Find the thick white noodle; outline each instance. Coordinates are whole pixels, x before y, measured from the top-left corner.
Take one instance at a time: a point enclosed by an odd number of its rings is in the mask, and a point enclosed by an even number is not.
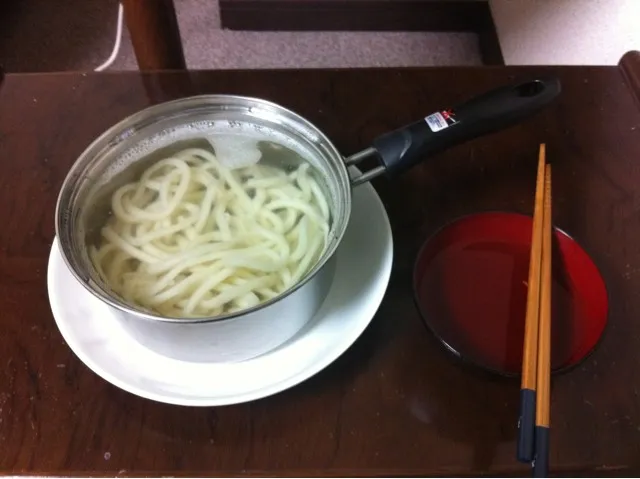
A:
[[[260,164],[231,169],[224,167],[210,151],[190,147],[156,163],[143,172],[139,180],[121,187],[112,195],[112,215],[102,229],[100,247],[91,247],[90,256],[98,273],[113,291],[132,304],[165,316],[178,317],[209,317],[245,309],[277,296],[301,280],[317,262],[327,245],[330,226],[329,206],[321,188],[311,174],[309,165],[304,163],[291,172]]]

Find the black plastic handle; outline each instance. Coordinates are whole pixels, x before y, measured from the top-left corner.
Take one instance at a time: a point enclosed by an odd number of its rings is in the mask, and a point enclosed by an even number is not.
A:
[[[470,140],[514,125],[536,113],[557,97],[561,90],[560,81],[556,78],[544,78],[498,88],[475,98],[455,108],[434,113],[419,121],[379,137],[373,141],[373,147],[378,154],[387,174],[395,174],[408,169],[429,156]]]

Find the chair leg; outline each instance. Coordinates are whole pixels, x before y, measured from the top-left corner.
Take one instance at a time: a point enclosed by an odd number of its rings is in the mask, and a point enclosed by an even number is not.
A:
[[[121,0],[122,2],[127,26],[130,32],[132,43],[140,70],[147,70],[186,69],[186,65],[173,0]]]

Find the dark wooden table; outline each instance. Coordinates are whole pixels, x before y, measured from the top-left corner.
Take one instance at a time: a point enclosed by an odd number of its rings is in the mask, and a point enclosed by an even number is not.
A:
[[[630,54],[619,67],[528,68],[448,68],[367,70],[135,73],[6,75],[0,87],[0,408],[0,471],[7,473],[129,475],[139,474],[408,475],[529,474],[514,458],[519,381],[499,379],[456,365],[424,329],[412,299],[410,280],[416,250],[427,235],[444,222],[464,214],[493,208],[531,213],[538,143],[545,142],[554,166],[555,221],[590,250],[606,278],[611,298],[610,325],[599,348],[585,363],[553,380],[551,464],[554,474],[631,475],[640,473],[640,110],[640,55]],[[376,135],[499,84],[551,71],[562,79],[564,92],[554,105],[523,125],[452,149],[391,182],[384,179],[375,182],[392,222],[396,255],[388,293],[371,325],[346,354],[317,376],[286,392],[247,404],[216,408],[175,407],[145,400],[115,388],[83,366],[62,340],[50,312],[46,289],[47,259],[54,234],[53,213],[59,188],[71,164],[92,139],[116,121],[152,103],[181,96],[207,92],[248,94],[273,100],[299,112],[324,129],[346,155],[362,148]]]

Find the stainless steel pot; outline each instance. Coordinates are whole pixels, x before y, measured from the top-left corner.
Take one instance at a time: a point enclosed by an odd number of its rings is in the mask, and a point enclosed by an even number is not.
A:
[[[500,88],[453,109],[435,113],[419,121],[374,140],[373,146],[345,159],[321,131],[299,115],[276,104],[259,99],[225,95],[208,95],[186,98],[153,106],[128,117],[105,132],[86,149],[71,168],[62,186],[57,203],[55,225],[62,255],[72,273],[92,295],[113,307],[123,325],[140,343],[161,354],[186,361],[229,362],[245,360],[265,353],[283,344],[303,328],[317,312],[328,292],[335,269],[335,253],[348,225],[351,207],[351,188],[382,173],[395,174],[408,168],[422,159],[456,144],[511,125],[529,116],[546,105],[558,95],[560,87],[558,80],[548,78]],[[319,261],[299,283],[278,297],[241,312],[213,318],[170,318],[158,316],[131,306],[112,293],[94,269],[87,251],[108,212],[108,199],[118,186],[130,181],[154,159],[154,152],[170,150],[179,140],[195,141],[207,135],[231,130],[286,147],[285,151],[309,161],[320,176],[331,210],[332,221],[328,246]],[[347,166],[356,164],[368,157],[376,157],[381,165],[354,178],[349,177]]]

